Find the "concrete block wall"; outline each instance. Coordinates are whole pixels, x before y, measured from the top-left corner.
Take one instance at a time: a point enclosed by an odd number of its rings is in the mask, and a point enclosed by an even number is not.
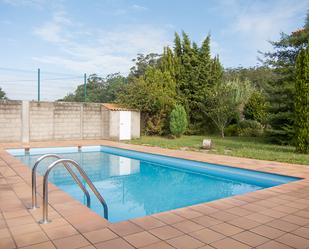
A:
[[[83,131],[83,139],[91,139],[102,138],[102,131],[101,127],[102,127],[101,106],[100,104],[90,104],[86,103],[88,104],[84,104],[83,109],[83,127],[82,125]]]
[[[104,108],[101,104],[93,103],[50,102],[22,101],[0,101],[0,142],[21,142],[38,141],[61,140],[84,139],[109,139],[118,140],[119,136],[119,111],[114,111]],[[132,123],[131,130],[132,138],[140,137],[140,113],[132,110],[131,123]]]
[[[0,114],[0,141],[5,142],[10,142],[21,141],[22,135],[22,101],[2,101],[1,103]]]
[[[83,139],[82,130],[82,110],[83,112],[82,104],[78,103],[60,102],[55,102],[54,105],[54,139],[57,140]]]
[[[53,140],[54,138],[54,113],[55,107],[54,103],[50,102],[30,102],[29,104],[29,108],[30,136],[29,140],[32,141]]]
[[[110,116],[110,111],[104,108],[101,108],[101,120],[102,124],[101,129],[102,138],[105,139],[109,139],[110,135],[110,122],[109,124]]]

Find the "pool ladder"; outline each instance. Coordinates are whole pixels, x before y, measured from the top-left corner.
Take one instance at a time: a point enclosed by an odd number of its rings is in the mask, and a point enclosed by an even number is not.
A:
[[[88,208],[90,205],[90,195],[86,188],[72,169],[71,166],[72,165],[76,168],[82,177],[86,182],[95,195],[102,205],[104,210],[104,218],[108,219],[108,208],[106,202],[87,175],[86,173],[77,162],[71,159],[63,159],[59,156],[55,154],[46,154],[37,159],[32,169],[32,204],[31,209],[35,209],[38,207],[37,202],[36,172],[37,168],[41,161],[47,158],[56,158],[57,160],[49,165],[44,175],[43,182],[43,219],[38,222],[41,224],[45,224],[51,222],[48,218],[48,177],[50,172],[56,167],[62,164],[70,174],[74,180],[85,194]]]

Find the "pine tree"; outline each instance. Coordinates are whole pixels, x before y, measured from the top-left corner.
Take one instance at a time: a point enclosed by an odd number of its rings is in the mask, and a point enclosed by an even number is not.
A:
[[[183,52],[181,57],[182,67],[183,69],[181,73],[181,81],[182,89],[184,92],[184,94],[190,94],[190,85],[192,82],[192,71],[193,67],[192,62],[193,50],[191,46],[191,42],[188,36],[185,32],[182,32],[183,39],[182,42],[182,50]]]
[[[190,56],[192,48],[191,47],[191,42],[189,37],[188,34],[183,31],[182,34],[183,39],[182,40],[182,46],[183,56],[186,55]]]
[[[211,72],[211,64],[210,45],[210,37],[209,34],[203,42],[201,47],[199,51],[199,80],[201,84],[206,85],[208,86],[210,82]]]
[[[189,132],[194,134],[202,132],[205,128],[205,124],[207,121],[204,115],[200,110],[201,102],[203,102],[210,86],[214,85],[222,76],[223,72],[222,67],[219,61],[219,58],[212,59],[210,53],[210,36],[208,35],[203,42],[200,48],[198,46],[195,42],[191,42],[188,35],[184,32],[182,32],[182,39],[176,32],[175,36],[174,53],[175,77],[179,102],[184,106],[189,118]]]
[[[188,36],[185,32],[182,32],[183,39],[181,40],[178,34],[176,32],[175,43],[175,52],[177,60],[178,68],[177,72],[178,71],[176,79],[177,86],[177,90],[180,103],[184,106],[188,114],[190,115],[190,105],[191,91],[190,93],[191,88],[190,85],[192,81],[191,78],[192,67],[191,66],[191,59],[192,53],[191,42]],[[181,53],[179,53],[179,44],[181,47]],[[178,36],[180,40],[180,45],[179,43]]]
[[[178,33],[176,31],[174,41],[174,50],[175,56],[180,58],[182,55],[182,50],[181,39]]]
[[[269,123],[271,127],[267,132],[268,139],[273,142],[283,144],[291,143],[291,141],[295,135],[293,127],[294,120],[294,116],[295,81],[295,63],[297,55],[301,49],[307,46],[309,35],[309,12],[305,24],[302,29],[297,30],[289,34],[282,33],[279,40],[271,43],[273,47],[273,52],[266,53],[264,54],[266,59],[265,64],[271,67],[276,75],[277,80],[273,80],[266,89],[269,97],[268,101],[270,102],[270,112]]]
[[[210,84],[213,85],[217,83],[222,79],[223,75],[223,68],[220,62],[219,57],[218,55],[212,60],[211,65],[211,75]]]
[[[298,152],[309,154],[309,46],[304,50],[302,49],[299,54],[296,61],[296,73],[295,96],[295,120],[294,124],[295,132],[296,148]]]
[[[191,83],[189,86],[191,90],[190,101],[190,125],[190,133],[201,133],[205,128],[207,123],[207,119],[203,113],[200,109],[200,105],[204,100],[206,96],[209,89],[210,78],[211,72],[211,60],[209,42],[210,37],[208,36],[203,42],[200,48],[198,48],[197,44],[193,42],[192,44],[191,71]]]
[[[182,34],[183,39],[182,42],[182,50],[183,52],[181,61],[182,63],[181,68],[182,68],[179,81],[179,85],[181,93],[182,99],[182,103],[185,107],[189,117],[191,128],[190,126],[190,130],[194,133],[199,130],[198,123],[200,123],[200,117],[196,117],[198,116],[196,111],[198,110],[199,106],[198,104],[200,100],[199,95],[199,84],[198,79],[199,75],[198,70],[198,49],[197,45],[191,42],[187,34],[184,31]]]
[[[176,31],[175,35],[174,44],[174,51],[173,49],[174,54],[175,70],[175,76],[176,82],[179,82],[181,78],[182,66],[182,50],[181,39],[178,33]]]
[[[171,76],[172,76],[175,81],[176,77],[176,63],[173,52],[169,47],[164,47],[164,51],[162,57],[160,61],[160,65],[159,66],[163,73],[164,72],[169,72]]]

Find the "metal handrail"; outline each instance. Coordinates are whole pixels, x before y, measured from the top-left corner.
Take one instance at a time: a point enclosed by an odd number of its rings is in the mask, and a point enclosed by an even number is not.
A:
[[[38,207],[37,202],[37,196],[36,177],[36,171],[38,166],[41,161],[47,158],[52,158],[61,159],[61,157],[55,154],[46,154],[37,159],[32,169],[32,207],[29,209],[35,209]],[[86,196],[87,206],[90,207],[90,195],[89,193],[83,184],[78,177],[70,167],[67,163],[63,163],[63,164],[68,171],[72,177],[82,190]]]
[[[44,224],[49,223],[48,216],[48,177],[51,170],[60,164],[70,164],[74,166],[76,168],[87,183],[102,205],[104,209],[104,218],[108,219],[108,208],[106,203],[104,199],[93,184],[91,180],[89,178],[86,173],[76,161],[69,159],[60,159],[50,164],[44,176],[43,183],[43,219],[38,223]]]

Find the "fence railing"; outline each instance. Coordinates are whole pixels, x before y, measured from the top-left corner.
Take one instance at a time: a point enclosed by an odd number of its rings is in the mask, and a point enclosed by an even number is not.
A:
[[[2,91],[6,93],[7,98],[15,100],[34,100],[38,101],[45,100],[55,100],[60,99],[64,97],[68,94],[74,92],[78,85],[84,85],[83,89],[84,93],[84,99],[87,99],[87,73],[77,74],[63,73],[46,71],[39,68],[35,70],[16,69],[12,68],[0,67],[0,87]],[[1,99],[1,93],[0,96]]]

